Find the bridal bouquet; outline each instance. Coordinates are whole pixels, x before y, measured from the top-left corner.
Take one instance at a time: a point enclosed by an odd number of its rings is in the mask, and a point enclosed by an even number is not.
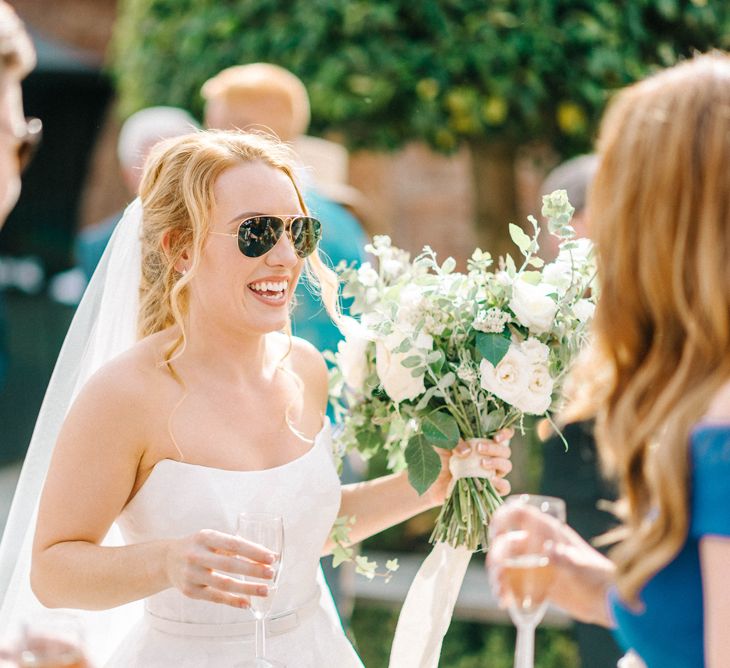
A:
[[[452,257],[439,264],[435,253],[428,246],[413,260],[385,236],[377,236],[367,250],[378,260],[376,269],[369,263],[340,269],[345,296],[352,298],[351,314],[342,325],[345,337],[332,357],[331,398],[341,428],[340,448],[359,450],[367,459],[384,448],[390,471],[407,469],[411,485],[422,495],[440,474],[441,461],[433,446],[452,450],[461,438],[490,437],[503,427],[521,426],[524,415],[550,416],[559,396],[562,378],[583,343],[594,308],[594,266],[591,242],[576,238],[569,222],[574,211],[563,190],[544,197],[543,210],[551,233],[561,239],[558,259],[546,265],[537,255],[539,226],[531,216],[532,235],[511,224],[510,234],[521,254],[518,261],[508,255],[495,264],[490,254],[477,249],[468,262],[468,273],[457,273]],[[502,502],[487,477],[464,477],[456,481],[439,515],[431,539],[474,550],[487,544],[486,528],[492,511]]]

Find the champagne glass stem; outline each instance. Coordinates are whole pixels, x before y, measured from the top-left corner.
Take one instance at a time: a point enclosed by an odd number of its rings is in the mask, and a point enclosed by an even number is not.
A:
[[[266,655],[266,642],[265,633],[266,635],[265,617],[263,616],[256,619],[256,659],[264,659]]]
[[[517,635],[514,668],[534,668],[534,647],[535,625],[531,624],[520,623],[517,627]]]

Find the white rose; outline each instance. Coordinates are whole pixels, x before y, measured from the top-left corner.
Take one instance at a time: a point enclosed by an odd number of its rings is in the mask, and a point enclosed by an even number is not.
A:
[[[530,364],[526,356],[516,344],[511,344],[507,353],[496,367],[484,358],[480,364],[480,381],[481,387],[510,404],[514,405],[527,390],[529,380]]]
[[[525,413],[537,415],[542,415],[547,411],[552,402],[552,394],[554,383],[546,364],[533,364],[529,370],[529,377],[526,390],[513,405]]]
[[[570,286],[572,279],[572,272],[571,265],[560,261],[556,261],[545,265],[542,272],[542,282],[556,288],[560,291],[564,291]]]
[[[371,338],[368,330],[353,318],[345,316],[342,320],[340,328],[346,339],[338,343],[337,359],[345,382],[351,388],[358,391],[363,391],[367,375],[367,348]]]
[[[549,355],[549,347],[534,337],[530,337],[520,345],[521,350],[532,364],[538,364],[547,362]]]
[[[509,307],[515,314],[520,323],[535,333],[545,333],[551,328],[557,311],[557,303],[545,293],[549,290],[549,286],[543,285],[534,286],[522,280],[516,280],[513,285],[512,299],[509,303]]]
[[[593,318],[595,310],[595,304],[587,299],[581,299],[574,305],[573,310],[575,316],[580,322],[584,323]]]
[[[376,370],[382,386],[386,393],[396,402],[407,400],[413,400],[425,391],[424,374],[413,377],[412,373],[413,369],[404,367],[401,362],[418,351],[414,350],[405,353],[395,352],[403,340],[403,333],[396,332],[376,342]],[[420,333],[415,341],[415,347],[427,349],[433,346],[433,341],[430,336]]]
[[[572,247],[570,249],[562,248],[559,252],[557,260],[570,266],[573,263],[580,265],[585,263],[589,257],[593,249],[593,244],[591,240],[584,237],[572,239],[567,243]]]

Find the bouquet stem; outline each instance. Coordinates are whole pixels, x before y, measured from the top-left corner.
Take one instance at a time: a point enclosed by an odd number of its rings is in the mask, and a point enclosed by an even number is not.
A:
[[[490,480],[486,478],[462,478],[457,481],[443,505],[430,538],[430,542],[445,542],[454,547],[462,545],[473,551],[479,549],[480,544],[485,551],[488,544],[488,525],[493,512],[502,504],[502,500],[493,487]]]

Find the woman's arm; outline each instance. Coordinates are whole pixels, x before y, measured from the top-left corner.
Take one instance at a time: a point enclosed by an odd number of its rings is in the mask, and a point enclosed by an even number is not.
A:
[[[115,363],[93,378],[82,391],[64,423],[55,448],[40,503],[33,552],[31,583],[36,595],[45,606],[93,609],[104,609],[145,597],[172,586],[189,596],[244,607],[249,604],[247,597],[258,589],[217,572],[265,574],[273,557],[267,551],[247,543],[238,537],[211,531],[202,531],[187,537],[120,547],[101,547],[100,543],[132,494],[145,445],[145,413],[155,407],[149,387],[134,381],[125,365]],[[262,563],[254,564],[234,558],[234,554],[242,554]]]
[[[706,536],[700,540],[700,554],[704,597],[705,645],[706,664],[708,668],[723,668],[730,665],[730,636],[727,631],[730,626],[730,582],[727,576],[728,566],[730,562],[730,538],[717,536]]]

